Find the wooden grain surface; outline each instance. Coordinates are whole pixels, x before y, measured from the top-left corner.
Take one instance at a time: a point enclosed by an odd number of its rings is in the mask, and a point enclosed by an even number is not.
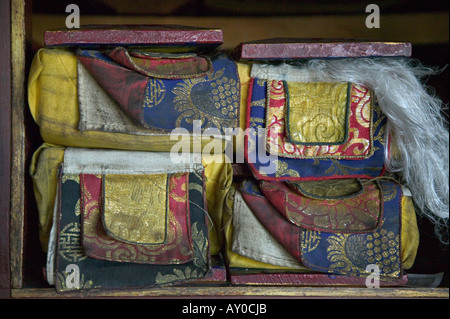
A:
[[[430,289],[384,288],[377,289],[361,288],[325,287],[318,288],[316,287],[276,287],[247,286],[243,287],[176,287],[156,288],[143,290],[119,291],[97,291],[57,294],[54,289],[12,289],[12,296],[15,298],[75,298],[98,297],[123,297],[144,298],[148,297],[152,298],[159,297],[209,297],[221,298],[240,297],[265,297],[269,298],[280,297],[307,298],[331,298],[335,297],[348,298],[434,298],[449,298],[449,288],[441,288]]]
[[[9,30],[10,26],[10,6],[9,1],[0,1],[0,30],[5,30],[0,33],[0,84],[1,82],[0,91],[0,180],[2,181],[0,195],[0,298],[5,298],[9,296],[10,277],[9,234],[10,189],[9,179],[10,181],[10,164],[11,118],[11,75],[10,52],[10,43],[11,39]]]
[[[11,287],[18,288],[22,287],[23,267],[22,257],[23,253],[24,225],[24,199],[25,167],[25,129],[24,120],[25,98],[26,79],[25,70],[25,56],[26,52],[25,39],[26,34],[25,23],[25,1],[11,0],[11,63],[13,66],[11,78],[11,89],[12,93],[11,104],[11,171],[14,176],[11,180],[11,201],[10,224],[10,231],[11,277]]]
[[[101,44],[130,45],[175,45],[198,44],[208,45],[215,47],[221,45],[223,41],[223,33],[221,29],[203,28],[192,28],[179,26],[139,25],[128,25],[124,26],[110,25],[92,25],[79,28],[69,29],[49,30],[44,32],[44,42],[46,46],[71,45]]]
[[[324,39],[313,39],[306,41],[299,39],[283,39],[268,39],[264,41],[257,41],[242,43],[235,48],[233,55],[237,60],[251,60],[290,59],[313,58],[330,58],[375,57],[394,57],[396,56],[411,57],[411,44],[403,42],[385,42],[359,41]]]

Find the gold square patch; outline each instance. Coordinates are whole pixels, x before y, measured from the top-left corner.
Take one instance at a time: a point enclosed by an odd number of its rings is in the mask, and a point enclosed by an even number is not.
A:
[[[348,121],[350,102],[350,91],[351,85],[348,83],[335,82],[331,83],[321,82],[286,82],[285,85],[287,105],[287,112],[286,135],[292,143],[312,145],[310,144],[319,145],[323,144],[332,145],[344,144],[348,137]]]
[[[103,185],[104,206],[103,209],[103,224],[108,235],[118,240],[129,243],[146,245],[147,244],[160,244],[164,242],[166,238],[167,224],[167,174],[156,174],[152,175],[105,175]]]

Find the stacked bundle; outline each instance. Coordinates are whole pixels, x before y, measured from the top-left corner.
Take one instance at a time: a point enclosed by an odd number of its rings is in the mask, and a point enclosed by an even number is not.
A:
[[[415,198],[424,205],[441,201],[443,205],[431,213],[437,217],[448,204],[445,199],[448,189],[438,181],[448,175],[448,162],[442,161],[442,171],[422,163],[424,171],[432,172],[428,181],[413,179],[420,175],[405,158],[414,159],[411,146],[400,143],[406,140],[425,141],[416,125],[404,124],[392,115],[404,111],[415,115],[404,116],[404,122],[422,113],[433,128],[440,148],[449,150],[444,126],[435,112],[438,106],[415,76],[413,67],[409,65],[410,45],[405,43],[380,43],[327,41],[311,43],[286,39],[272,39],[241,44],[234,52],[237,60],[251,64],[246,123],[245,156],[250,172],[241,176],[239,183],[235,183],[232,220],[227,229],[227,260],[230,266],[231,282],[235,284],[343,285],[365,285],[377,277],[377,283],[383,285],[404,285],[407,280],[406,270],[413,266],[416,255],[419,239],[412,193],[407,187],[419,191]],[[417,89],[422,98],[408,97],[396,100],[399,91],[406,95],[404,87]],[[422,189],[428,183],[434,194],[421,202]],[[436,155],[434,144],[426,148],[428,156]],[[414,133],[403,137],[405,129]],[[423,149],[415,158],[422,158]]]
[[[216,284],[365,285],[367,278],[377,277],[381,285],[404,285],[407,281],[406,270],[413,266],[419,242],[415,209],[448,221],[448,184],[440,182],[448,177],[448,157],[435,155],[448,148],[448,134],[435,110],[441,105],[426,93],[407,57],[410,53],[410,44],[326,41],[315,43],[288,40],[273,40],[241,44],[234,52],[234,60],[221,48],[222,34],[221,30],[173,26],[149,26],[116,28],[86,28],[46,33],[48,46],[36,54],[30,72],[28,92],[30,109],[45,143],[34,153],[31,170],[40,218],[40,240],[47,254],[46,279],[59,292],[88,289],[120,289],[187,284]],[[419,155],[412,154],[417,147],[416,142],[425,147]],[[425,139],[433,142],[431,147],[424,146]],[[428,135],[420,128],[431,128]]]
[[[209,213],[207,202],[214,207],[224,191],[210,193],[227,181],[227,167],[230,173],[232,167],[223,160],[215,165],[214,158],[224,159],[224,154],[202,156],[197,150],[206,145],[223,148],[226,138],[224,128],[239,128],[240,92],[237,64],[218,48],[222,42],[222,30],[171,26],[143,26],[118,28],[90,27],[46,34],[47,47],[40,50],[34,58],[29,79],[29,106],[45,143],[34,153],[31,169],[40,217],[40,233],[43,249],[49,253],[46,269],[48,283],[55,285],[58,292],[83,289],[110,289],[145,288],[157,285],[180,284],[195,281],[225,283],[225,269],[219,255],[222,243],[216,234],[214,210]]]

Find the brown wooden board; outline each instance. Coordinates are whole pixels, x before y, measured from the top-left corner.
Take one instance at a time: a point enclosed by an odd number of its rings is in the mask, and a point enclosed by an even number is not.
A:
[[[44,44],[47,46],[128,46],[145,46],[170,47],[176,49],[181,47],[209,49],[215,48],[219,46],[223,43],[223,33],[221,29],[211,28],[203,28],[175,25],[89,25],[78,28],[54,30],[46,31],[44,35]]]
[[[376,42],[349,40],[319,39],[304,39],[282,38],[270,39],[240,43],[233,51],[233,56],[238,60],[272,60],[295,59],[322,58],[347,58],[370,57],[394,57],[401,56],[408,57],[412,54],[411,43],[403,42]]]
[[[0,52],[1,56],[0,63],[0,81],[1,85],[0,104],[0,178],[2,181],[0,195],[0,298],[5,298],[9,297],[10,291],[10,279],[9,228],[10,198],[10,182],[11,131],[11,80],[10,47],[10,5],[9,1],[0,1],[0,28],[2,31],[0,35]]]

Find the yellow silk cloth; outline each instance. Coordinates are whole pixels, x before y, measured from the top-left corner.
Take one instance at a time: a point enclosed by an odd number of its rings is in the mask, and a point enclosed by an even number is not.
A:
[[[212,226],[209,232],[210,240],[210,251],[211,255],[215,255],[219,253],[224,243],[224,239],[222,231],[222,224],[224,208],[226,204],[226,197],[232,184],[233,174],[231,163],[226,163],[225,159],[225,155],[205,155],[201,157],[204,167],[207,208],[209,216],[212,222]]]
[[[77,59],[75,54],[69,50],[44,48],[39,50],[34,57],[30,70],[28,82],[28,101],[31,114],[39,127],[41,136],[46,143],[65,146],[93,148],[109,148],[127,150],[156,151],[169,151],[174,144],[181,143],[180,148],[186,142],[190,148],[191,139],[185,138],[171,141],[169,134],[147,135],[136,135],[98,131],[79,131],[78,124],[80,118],[78,101],[77,80]],[[241,128],[245,129],[246,100],[250,69],[249,65],[238,64],[238,72],[241,79],[241,105],[240,122]],[[204,137],[200,140],[203,146],[211,142],[211,137]],[[219,144],[221,148],[224,141],[214,140],[213,144]],[[193,141],[198,142],[200,137],[196,137]]]
[[[416,215],[413,202],[411,196],[403,196],[402,200],[401,237],[402,261],[404,270],[410,269],[413,265],[416,257],[419,243],[419,232],[417,224]]]
[[[63,161],[65,148],[63,147],[44,143],[33,154],[30,166],[30,174],[32,178],[33,188],[39,216],[39,237],[42,248],[46,253],[53,220],[53,212],[56,195],[56,192],[58,180],[58,167]]]
[[[58,168],[63,161],[65,148],[60,146],[45,143],[37,149],[33,155],[30,167],[30,174],[32,178],[34,191],[39,215],[39,234],[42,250],[47,251],[48,242],[53,220],[53,212],[57,186],[58,176]],[[218,254],[224,243],[224,239],[221,232],[224,202],[229,190],[232,180],[232,171],[231,164],[226,162],[224,153],[219,155],[206,155],[201,158],[204,166],[204,173],[207,207],[207,213],[211,222],[209,231],[210,243],[210,251],[211,255]]]

